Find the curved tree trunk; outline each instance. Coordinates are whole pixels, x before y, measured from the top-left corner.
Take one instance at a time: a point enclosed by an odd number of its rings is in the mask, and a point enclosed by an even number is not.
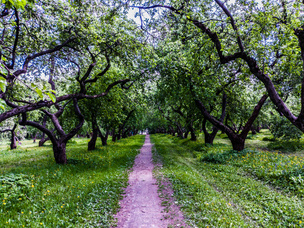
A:
[[[213,132],[209,133],[206,127],[206,121],[207,123],[206,117],[203,121],[203,124],[202,129],[204,133],[205,143],[206,144],[213,144],[213,142],[215,138],[218,131],[218,128],[217,128],[213,126],[212,131]]]
[[[49,140],[49,137],[45,138],[46,137],[42,137],[42,138],[39,142],[39,147],[42,147],[43,146],[45,142]]]
[[[197,106],[201,111],[205,118],[209,121],[216,127],[220,129],[226,133],[231,141],[234,150],[240,151],[244,149],[245,141],[246,138],[255,120],[258,116],[260,111],[268,96],[267,95],[263,95],[258,103],[255,107],[252,114],[245,125],[241,133],[239,134],[235,133],[232,129],[225,125],[223,123],[212,116],[210,114],[205,107],[201,101],[197,99],[195,101]]]
[[[213,142],[219,129],[217,127],[213,126],[212,131],[211,133],[208,132],[206,126],[207,119],[205,118],[204,118],[202,126],[202,129],[204,133],[205,139],[205,143],[212,144],[213,144]],[[223,122],[225,118],[226,113],[227,101],[227,97],[226,93],[223,93],[222,100],[222,112],[220,117],[219,122]],[[229,118],[226,118],[226,122],[225,124],[227,127],[227,119]]]
[[[74,136],[75,136],[80,129],[83,125],[84,121],[84,116],[82,115],[78,105],[78,102],[76,98],[74,98],[73,101],[75,112],[79,119],[79,121],[78,125],[73,128],[70,132],[66,134],[63,130],[58,119],[59,116],[63,113],[64,109],[65,108],[59,108],[58,112],[54,114],[47,112],[46,112],[52,121],[54,125],[58,135],[54,134],[54,132],[39,123],[32,121],[28,121],[27,119],[27,115],[26,113],[22,113],[22,118],[19,123],[24,126],[27,125],[34,127],[40,130],[41,131],[46,133],[52,142],[53,146],[53,151],[55,160],[57,164],[66,164],[67,162],[66,151],[66,143]]]
[[[204,134],[205,138],[205,144],[213,144],[213,142],[215,138],[216,134],[212,134],[206,133],[208,134]]]

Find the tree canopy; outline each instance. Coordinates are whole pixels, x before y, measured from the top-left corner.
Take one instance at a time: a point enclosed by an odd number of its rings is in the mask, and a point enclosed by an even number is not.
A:
[[[77,134],[93,134],[87,149],[94,149],[96,140],[100,136],[104,146],[109,134],[114,140],[134,134],[141,130],[148,129],[152,132],[177,133],[179,137],[187,138],[189,133],[194,141],[201,130],[204,134],[206,143],[211,143],[219,130],[227,134],[235,150],[242,150],[249,131],[256,131],[262,126],[271,126],[277,132],[276,137],[292,138],[304,131],[304,3],[299,1],[247,0],[224,1],[219,0],[189,1],[180,0],[164,1],[151,0],[147,1],[135,0],[126,2],[101,0],[96,1],[2,0],[0,11],[0,108],[0,122],[4,132],[8,122],[11,127],[7,131],[15,132],[15,124],[25,125],[29,134],[38,135],[33,129],[39,130],[43,140],[49,139],[52,143],[56,162],[64,164],[68,161],[65,154],[66,143]],[[286,126],[286,121],[297,128],[291,136],[276,127],[277,123]],[[130,10],[138,10],[133,19]]]

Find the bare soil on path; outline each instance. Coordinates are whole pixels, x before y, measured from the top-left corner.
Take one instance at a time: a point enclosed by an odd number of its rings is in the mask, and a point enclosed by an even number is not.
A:
[[[120,202],[121,209],[116,215],[118,228],[165,228],[169,226],[172,227],[186,227],[180,223],[175,221],[182,219],[182,213],[175,213],[176,216],[168,216],[168,213],[162,213],[165,207],[161,206],[161,200],[158,194],[158,185],[152,173],[154,166],[152,162],[152,146],[149,135],[146,135],[145,142],[135,160],[132,171],[129,176],[129,184],[125,191],[125,197]],[[165,215],[171,218],[167,219],[163,219]]]

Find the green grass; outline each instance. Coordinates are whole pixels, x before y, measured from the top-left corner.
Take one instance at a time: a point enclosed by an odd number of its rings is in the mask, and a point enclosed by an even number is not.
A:
[[[248,149],[241,154],[233,154],[229,145],[221,144],[205,147],[198,142],[191,142],[187,140],[182,140],[164,135],[153,135],[152,140],[158,154],[162,157],[163,163],[162,174],[172,182],[175,196],[184,213],[186,219],[191,227],[302,227],[304,222],[304,205],[302,192],[303,188],[301,176],[298,175],[299,170],[303,170],[303,160],[299,157],[264,151],[255,151]],[[208,156],[214,156],[214,160],[207,160]],[[293,178],[297,178],[294,182]]]
[[[0,208],[0,227],[109,227],[114,224],[112,215],[116,212],[123,189],[127,184],[128,176],[128,169],[132,166],[134,159],[138,152],[144,141],[144,136],[134,136],[127,139],[123,139],[115,143],[109,143],[107,147],[102,147],[99,143],[96,150],[88,152],[87,147],[88,139],[73,139],[73,142],[68,144],[67,149],[68,165],[56,165],[54,160],[50,143],[41,148],[31,141],[24,141],[20,147],[16,150],[7,150],[7,143],[2,143],[0,155],[0,196],[2,201]]]

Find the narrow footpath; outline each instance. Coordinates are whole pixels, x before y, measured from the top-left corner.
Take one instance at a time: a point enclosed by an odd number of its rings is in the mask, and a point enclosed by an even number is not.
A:
[[[168,221],[164,220],[163,217],[162,210],[165,208],[161,206],[161,201],[158,195],[158,186],[155,179],[152,174],[154,166],[152,162],[152,147],[149,135],[146,135],[145,142],[143,146],[140,151],[140,154],[136,158],[133,166],[133,170],[130,174],[129,179],[129,184],[125,191],[125,195],[124,199],[120,203],[121,209],[115,217],[118,219],[118,228],[150,228],[154,227],[161,228],[166,228],[168,225]]]

